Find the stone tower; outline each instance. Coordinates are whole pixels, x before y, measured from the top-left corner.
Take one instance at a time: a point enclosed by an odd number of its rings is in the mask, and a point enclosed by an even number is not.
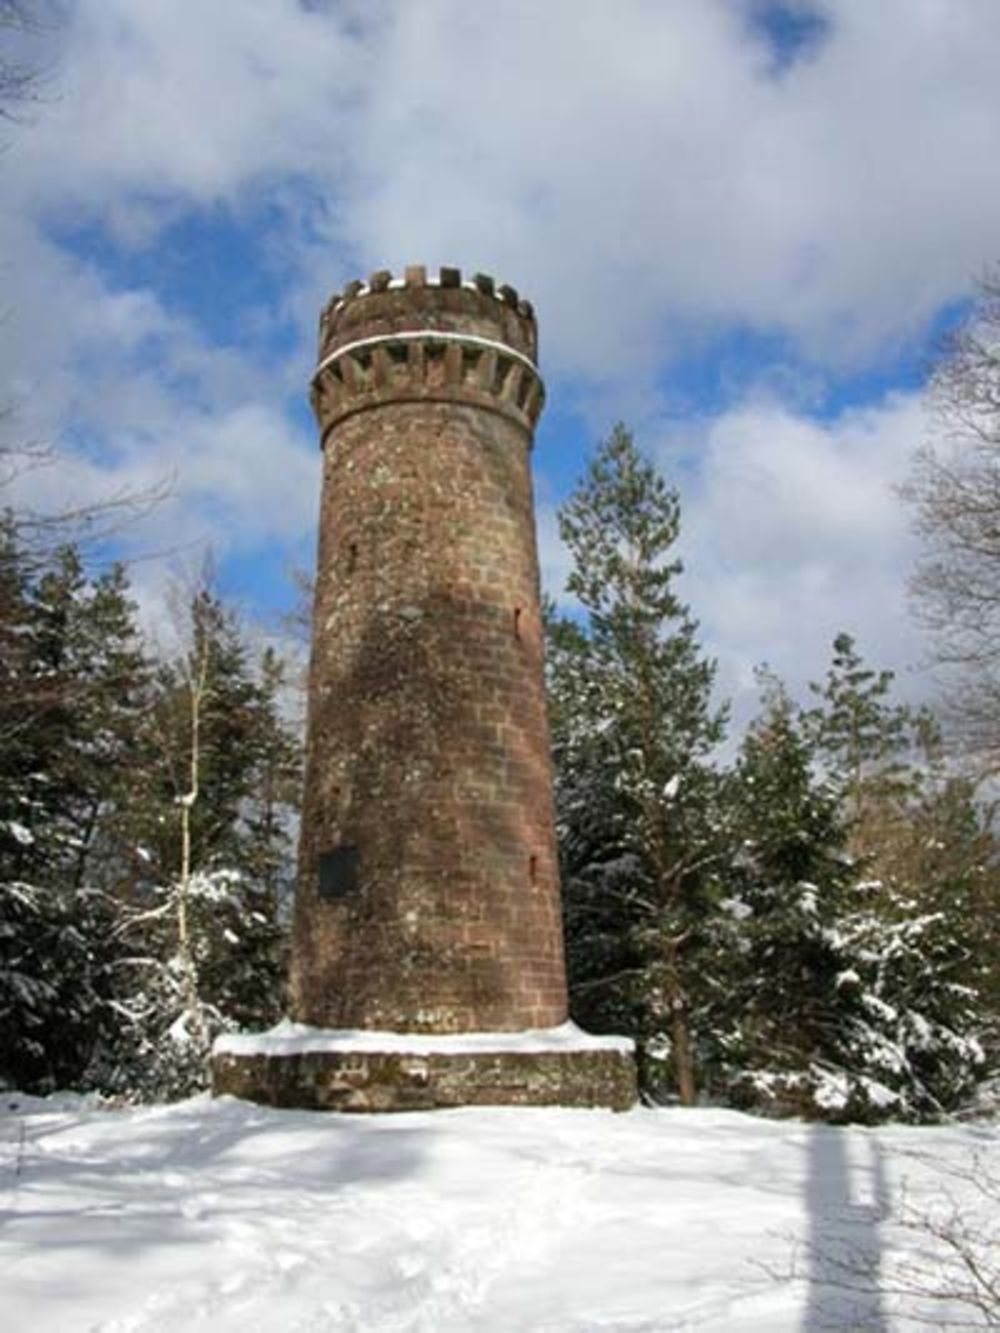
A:
[[[293,1016],[316,1026],[443,1032],[550,1027],[567,1018],[550,766],[543,686],[539,586],[530,462],[533,428],[544,398],[536,362],[537,330],[530,305],[484,276],[464,285],[454,268],[429,283],[422,268],[409,268],[401,283],[380,272],[364,287],[354,284],[324,311],[313,399],[325,454],[309,703],[308,748],[295,920]]]
[[[482,1101],[539,1101],[628,1105],[635,1091],[631,1060],[622,1042],[566,1032],[567,1002],[543,669],[539,582],[530,461],[533,430],[544,400],[533,310],[514,290],[480,274],[464,283],[458,269],[410,267],[401,280],[383,271],[333,297],[321,316],[319,362],[311,386],[324,460],[310,686],[306,769],[292,954],[292,1017],[327,1034],[304,1049],[301,1036],[220,1042],[215,1060],[215,1088],[281,1103],[372,1109]],[[358,1028],[371,1037],[362,1052],[343,1035]],[[536,1050],[503,1037],[533,1029]],[[454,1034],[480,1034],[465,1050]]]

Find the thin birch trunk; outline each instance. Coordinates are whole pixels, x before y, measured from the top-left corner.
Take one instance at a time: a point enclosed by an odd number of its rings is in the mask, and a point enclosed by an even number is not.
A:
[[[195,1038],[203,1045],[206,1039],[205,1025],[198,989],[198,979],[192,939],[189,909],[192,866],[191,815],[199,795],[201,713],[206,690],[208,667],[208,645],[203,642],[197,647],[197,659],[188,673],[188,688],[190,708],[189,752],[188,756],[189,790],[179,798],[181,831],[181,860],[177,891],[178,952],[181,961],[186,1008]]]

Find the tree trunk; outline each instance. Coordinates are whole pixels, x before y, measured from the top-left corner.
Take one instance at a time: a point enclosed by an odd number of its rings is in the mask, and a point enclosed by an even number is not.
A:
[[[197,971],[188,915],[192,869],[191,812],[199,796],[201,711],[205,693],[208,668],[208,648],[202,643],[195,669],[191,669],[188,682],[190,707],[189,767],[189,790],[179,798],[181,821],[181,861],[177,892],[178,951],[182,966],[186,1005],[195,1038],[202,1046],[206,1040],[204,1017],[200,1000]]]
[[[697,1093],[692,1045],[687,1015],[683,1000],[678,996],[673,1005],[671,1023],[673,1054],[678,1095],[683,1106],[695,1106],[697,1099]]]
[[[686,1003],[679,976],[677,956],[679,947],[678,941],[670,941],[667,947],[669,959],[666,975],[667,998],[670,1007],[672,1051],[677,1089],[682,1106],[694,1106],[697,1101],[697,1091],[693,1050]]]

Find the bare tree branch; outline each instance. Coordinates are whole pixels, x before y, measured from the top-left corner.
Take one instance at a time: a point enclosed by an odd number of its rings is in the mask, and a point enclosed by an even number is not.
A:
[[[50,76],[41,69],[36,60],[30,58],[31,40],[52,33],[57,26],[56,17],[50,7],[35,0],[0,0],[0,120],[15,122],[24,120],[24,108],[41,101],[41,89]]]
[[[919,450],[901,494],[913,511],[915,528],[923,543],[923,554],[911,581],[911,594],[917,616],[933,636],[935,659],[944,672],[947,716],[952,733],[966,752],[976,754],[985,770],[1000,770],[1000,457],[1000,268],[979,283],[978,299],[965,325],[951,338],[933,375],[929,392],[936,439]]]

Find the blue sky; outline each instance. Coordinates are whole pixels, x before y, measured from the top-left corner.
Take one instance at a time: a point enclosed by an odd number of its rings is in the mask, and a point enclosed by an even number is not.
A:
[[[33,48],[48,71],[44,100],[27,124],[7,127],[0,165],[4,397],[19,403],[18,431],[57,442],[61,466],[23,479],[21,499],[52,506],[171,476],[174,494],[134,539],[141,550],[172,548],[175,558],[136,564],[135,581],[150,623],[162,620],[172,568],[211,547],[222,585],[265,627],[292,598],[288,570],[312,563],[320,470],[306,398],[318,311],[334,288],[377,267],[453,263],[512,282],[537,306],[548,398],[535,451],[544,581],[557,593],[565,566],[554,510],[581,473],[587,451],[621,418],[682,492],[686,594],[740,717],[752,706],[754,664],[766,660],[798,689],[823,673],[833,634],[848,628],[875,663],[893,666],[914,697],[931,689],[904,590],[916,551],[895,488],[930,429],[921,389],[941,334],[963,314],[975,277],[1000,258],[1000,7],[991,0],[506,0],[502,7],[456,0],[211,0],[76,0]]]

